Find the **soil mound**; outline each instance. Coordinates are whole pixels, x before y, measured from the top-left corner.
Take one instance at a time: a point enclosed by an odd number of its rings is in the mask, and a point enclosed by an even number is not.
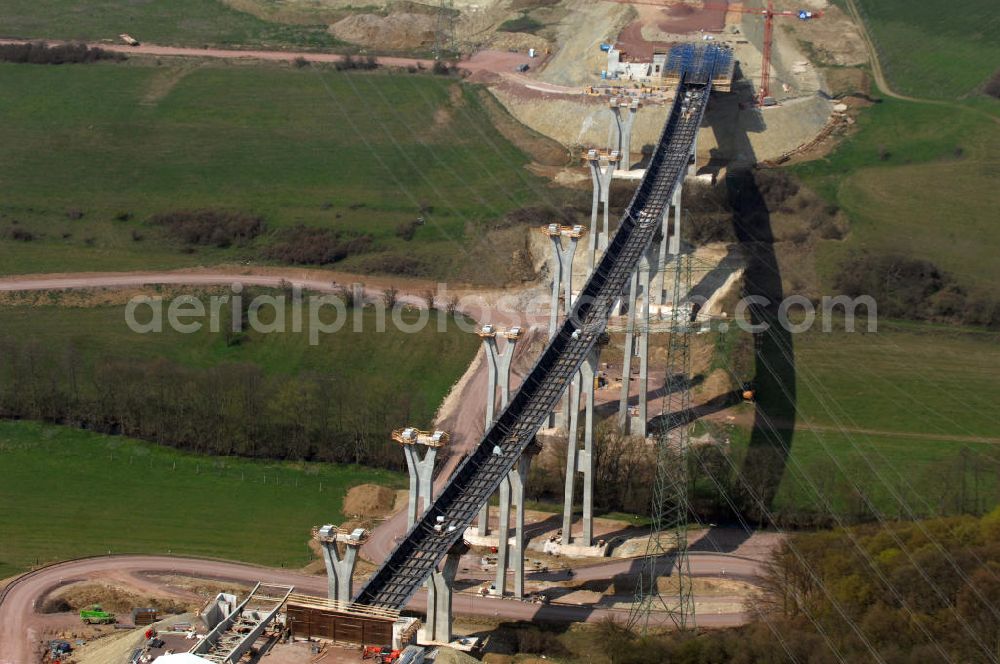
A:
[[[392,489],[382,486],[371,484],[363,484],[351,488],[345,497],[343,509],[344,514],[351,516],[374,517],[384,516],[391,512],[395,503],[396,492]]]
[[[478,664],[478,660],[466,654],[447,647],[442,647],[438,649],[438,654],[435,660],[438,664]]]
[[[427,15],[408,13],[395,13],[385,17],[373,14],[356,14],[343,19],[329,27],[329,32],[339,39],[357,44],[391,50],[409,50],[434,46],[436,24],[435,19]]]
[[[45,599],[41,608],[41,613],[54,613],[79,610],[94,604],[100,605],[104,610],[116,613],[126,613],[135,607],[153,607],[167,613],[179,613],[192,608],[176,600],[140,594],[116,585],[93,582],[85,582],[68,585],[54,592]]]

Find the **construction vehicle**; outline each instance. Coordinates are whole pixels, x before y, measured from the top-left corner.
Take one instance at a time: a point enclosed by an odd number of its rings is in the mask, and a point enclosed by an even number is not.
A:
[[[73,649],[70,643],[64,640],[53,640],[49,642],[48,660],[54,664],[61,661],[71,653]]]
[[[606,387],[610,384],[606,372],[602,371],[595,372],[594,381],[594,385],[595,389],[601,389]]]
[[[96,604],[80,611],[80,619],[86,624],[115,624],[117,620],[114,614],[104,611],[100,606]]]
[[[133,37],[126,33],[123,33],[118,36],[126,45],[136,47],[140,45],[140,42]]]
[[[387,645],[383,646],[365,646],[362,655],[362,660],[371,659],[377,664],[391,664],[399,659],[402,651],[397,649],[394,649],[390,646]]]

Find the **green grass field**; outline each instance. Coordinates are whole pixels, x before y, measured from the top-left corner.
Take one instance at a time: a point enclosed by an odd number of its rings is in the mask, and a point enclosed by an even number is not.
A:
[[[308,340],[308,318],[301,332],[263,334],[248,329],[244,343],[228,346],[222,332],[210,332],[207,322],[199,332],[184,335],[165,326],[163,333],[137,334],[126,325],[124,306],[71,307],[54,305],[50,306],[0,306],[0,338],[32,339],[42,348],[58,352],[70,352],[86,367],[104,358],[147,360],[159,359],[202,370],[222,364],[247,364],[261,368],[265,374],[281,374],[294,377],[305,374],[323,374],[355,393],[390,391],[393,401],[407,400],[413,423],[428,425],[446,394],[466,369],[480,346],[477,335],[461,332],[451,320],[445,333],[439,333],[433,323],[414,333],[403,333],[387,322],[385,332],[376,332],[376,317],[372,309],[366,309],[361,320],[364,332],[355,334],[350,321],[334,334],[320,335],[320,343],[313,347]],[[416,314],[405,314],[405,321],[414,321]],[[139,317],[145,320],[149,313],[140,312]],[[287,319],[289,328],[292,320],[290,310]]]
[[[246,247],[182,247],[147,222],[156,213],[207,207],[233,209],[263,215],[270,232],[296,224],[371,235],[374,251],[337,263],[342,269],[379,270],[364,262],[384,258],[385,272],[404,262],[416,262],[418,274],[444,278],[464,259],[486,223],[515,208],[548,197],[541,180],[523,169],[528,159],[495,130],[472,89],[447,78],[426,75],[342,73],[314,67],[171,64],[160,66],[132,64],[117,66],[68,66],[0,65],[0,87],[8,91],[0,101],[0,187],[6,193],[0,207],[0,268],[4,273],[155,268],[260,258],[260,247],[274,239],[266,235]],[[427,219],[410,241],[397,235],[398,227],[422,215]],[[36,236],[31,242],[9,238],[15,223]],[[83,212],[82,220],[67,218],[70,210]],[[131,221],[114,221],[123,212],[132,214]]]
[[[994,405],[1000,401],[1000,334],[921,325],[881,322],[878,334],[859,334],[810,332],[793,336],[795,372],[795,426],[790,455],[773,504],[777,510],[833,510],[842,515],[859,516],[858,498],[850,486],[855,483],[878,509],[891,516],[905,518],[911,514],[958,511],[958,503],[966,509],[989,509],[1000,497],[996,477],[1000,464],[1000,423]],[[742,456],[747,444],[745,431],[733,430],[737,453]],[[764,437],[778,440],[786,425],[775,421]],[[760,394],[762,400],[774,395]]]
[[[947,7],[931,2],[914,3],[903,0],[856,0],[880,51],[880,59],[892,86],[905,95],[942,100],[941,104],[912,103],[887,97],[861,113],[856,130],[828,157],[794,167],[796,174],[846,211],[851,219],[850,235],[844,243],[827,243],[821,248],[819,266],[828,286],[842,256],[856,249],[903,254],[926,259],[955,276],[959,284],[969,292],[991,293],[1000,268],[987,248],[1000,241],[995,219],[1000,197],[995,184],[1000,176],[1000,102],[979,93],[979,89],[1000,64],[1000,18],[990,0],[962,0]]]
[[[4,5],[0,36],[30,38],[95,40],[117,40],[120,33],[127,32],[141,40],[159,44],[288,47],[337,46],[338,42],[325,31],[327,26],[318,21],[313,25],[285,25],[262,20],[250,14],[232,9],[219,0],[171,0],[167,2],[135,2],[127,0],[105,0],[82,2],[75,0],[8,0]]]
[[[829,293],[842,258],[857,249],[927,259],[946,272],[969,294],[992,297],[1000,268],[989,248],[1000,241],[995,219],[1000,200],[998,190],[1000,138],[1000,103],[975,93],[996,67],[1000,52],[995,13],[991,2],[964,0],[949,9],[930,3],[860,0],[891,84],[904,94],[950,101],[942,104],[913,103],[886,97],[860,114],[856,130],[827,157],[793,167],[797,176],[848,213],[851,231],[844,241],[821,244],[817,265]],[[793,336],[796,377],[796,426],[790,458],[773,504],[779,509],[833,510],[863,519],[865,510],[852,482],[887,516],[897,517],[988,508],[997,502],[1000,424],[993,405],[1000,400],[1000,357],[997,334],[937,325],[881,322],[878,335],[807,333]]]
[[[952,99],[974,93],[1000,65],[1000,15],[993,0],[961,0],[946,4],[938,2],[913,2],[906,0],[856,0],[880,52],[883,68],[892,85],[905,95],[929,98]]]
[[[845,253],[860,248],[906,254],[929,260],[954,275],[962,286],[971,291],[987,291],[1000,275],[1000,266],[989,249],[1000,241],[1000,230],[995,222],[1000,196],[995,184],[1000,176],[1000,126],[983,115],[944,106],[917,104],[888,98],[861,113],[857,131],[828,157],[794,167],[794,173],[846,211],[851,219],[850,233],[845,242],[825,243],[820,254],[820,268],[828,283]],[[1000,118],[1000,103],[991,102],[993,113]]]
[[[72,557],[108,553],[175,553],[225,558],[273,566],[300,567],[313,559],[307,545],[310,526],[343,521],[342,500],[349,487],[365,483],[377,483],[405,489],[405,480],[401,475],[362,467],[250,461],[236,458],[202,457],[121,437],[111,437],[64,427],[25,422],[0,422],[0,471],[5,479],[0,485],[0,579],[37,564]]]

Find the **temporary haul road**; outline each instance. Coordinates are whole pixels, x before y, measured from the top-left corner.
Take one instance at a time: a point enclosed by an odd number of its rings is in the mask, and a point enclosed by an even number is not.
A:
[[[326,596],[327,586],[326,577],[232,562],[165,556],[122,555],[75,560],[47,567],[21,577],[2,598],[0,605],[0,664],[34,664],[38,639],[43,638],[46,627],[54,627],[51,617],[36,613],[37,602],[57,587],[76,580],[154,574],[189,576],[251,585],[260,580],[275,583],[294,585],[297,592],[318,596]],[[470,591],[455,595],[455,610],[460,614],[528,621],[537,620],[553,622],[596,622],[611,616],[623,617],[628,611],[556,603],[544,605],[482,597]],[[692,557],[692,573],[701,576],[720,576],[724,569],[727,576],[753,577],[758,571],[758,563],[728,555],[699,554]],[[618,561],[591,567],[579,568],[576,578],[582,580],[610,578],[628,571],[633,561]],[[706,627],[735,625],[746,621],[743,613],[698,615],[699,624]],[[410,602],[411,609],[422,611],[427,604],[422,590]],[[731,602],[738,603],[742,599],[733,597]],[[142,583],[149,585],[150,579],[143,579]]]

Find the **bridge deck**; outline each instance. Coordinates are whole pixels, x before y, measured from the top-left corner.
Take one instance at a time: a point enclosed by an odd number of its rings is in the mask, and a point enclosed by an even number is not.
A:
[[[444,555],[459,541],[465,530],[514,465],[558,401],[605,326],[614,302],[621,297],[629,278],[661,224],[661,216],[688,167],[691,151],[712,87],[712,74],[702,77],[697,86],[682,82],[646,174],[635,194],[608,249],[579,296],[575,306],[509,404],[475,450],[462,462],[438,497],[361,590],[354,601],[362,605],[402,609]]]

